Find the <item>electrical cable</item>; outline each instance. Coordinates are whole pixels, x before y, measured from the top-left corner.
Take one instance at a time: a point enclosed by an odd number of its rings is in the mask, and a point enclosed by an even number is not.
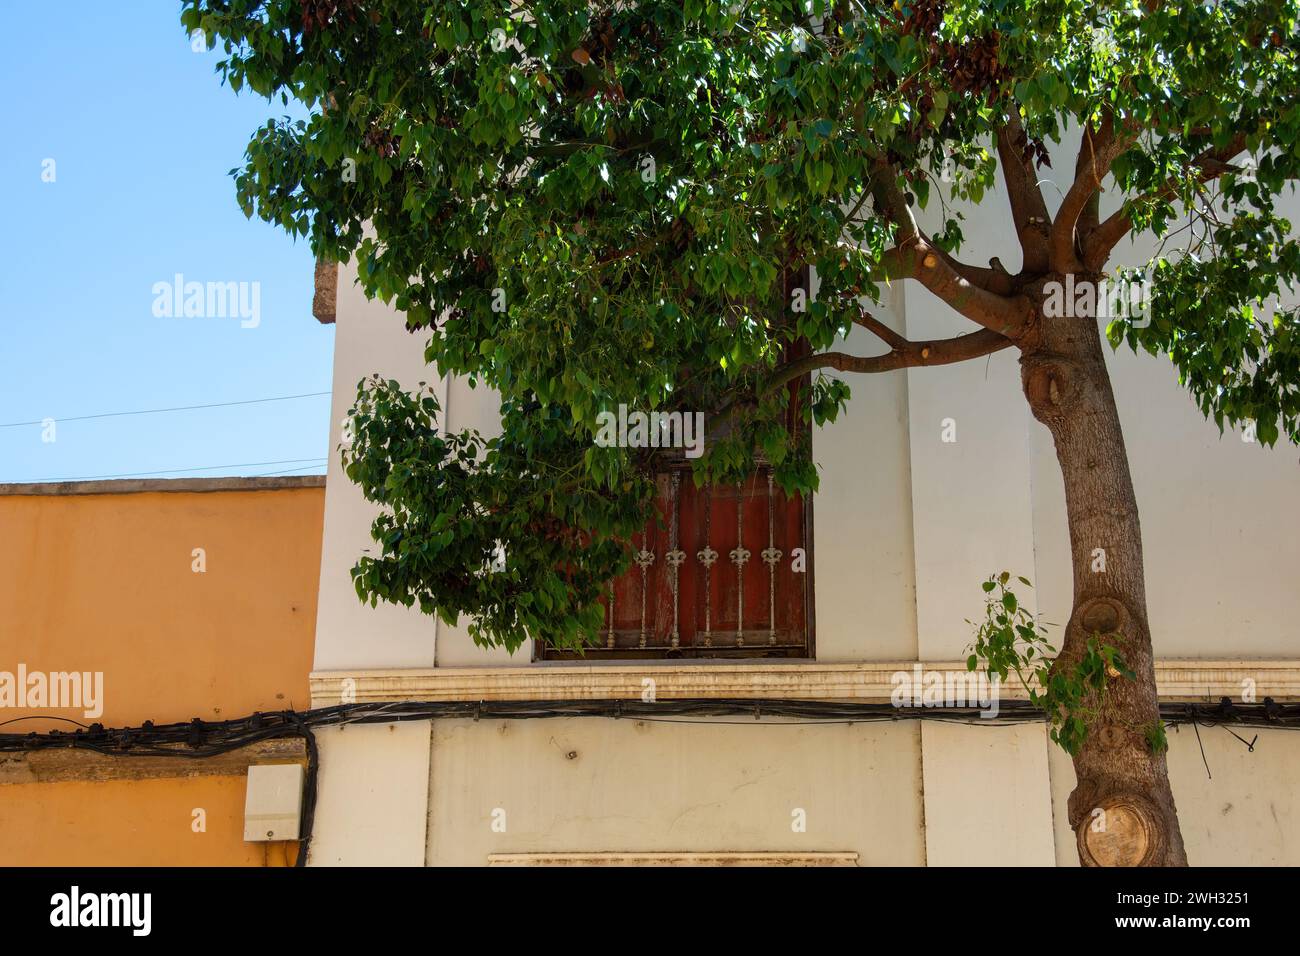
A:
[[[163,413],[190,410],[237,406],[272,402],[285,401],[333,394],[328,391],[246,400],[160,408],[118,412],[103,413],[59,418],[51,415],[49,419],[0,424],[0,428],[18,427],[44,424],[48,420],[52,420],[59,423],[117,417]]]
[[[249,477],[273,477],[291,475],[298,472],[310,469],[316,469],[327,463],[329,459],[323,458],[314,461],[316,463],[278,471],[257,474]]]
[[[75,477],[56,479],[41,479],[27,483],[39,484],[40,483],[103,480],[121,478],[143,477],[176,473],[185,473],[247,467],[261,467],[275,465],[300,463],[301,462],[319,464],[327,462],[328,458],[319,457],[315,458],[293,459],[284,460],[225,464],[179,469],[175,468],[144,472]],[[313,464],[303,464],[301,468],[313,467]]]

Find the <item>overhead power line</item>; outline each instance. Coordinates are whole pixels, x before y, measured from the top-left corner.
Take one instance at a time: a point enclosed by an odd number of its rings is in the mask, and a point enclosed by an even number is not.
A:
[[[249,477],[269,477],[289,475],[305,470],[317,468],[328,462],[328,459],[313,460],[317,463],[271,472],[261,473]]]
[[[311,466],[325,463],[329,460],[325,457],[227,464],[186,468],[172,468],[146,472],[111,474],[92,476],[81,476],[65,478],[35,480],[30,483],[46,483],[80,481],[103,480],[122,478],[143,477],[176,473],[186,473],[248,467],[260,467],[278,465],[300,464],[299,468],[287,469],[291,471],[301,470]]]
[[[293,400],[330,395],[329,391],[320,392],[246,400],[128,411],[102,413],[58,418],[54,416],[44,419],[0,424],[0,428],[18,427],[44,424],[48,419],[59,423],[116,417],[153,414],[191,410],[237,406]]]

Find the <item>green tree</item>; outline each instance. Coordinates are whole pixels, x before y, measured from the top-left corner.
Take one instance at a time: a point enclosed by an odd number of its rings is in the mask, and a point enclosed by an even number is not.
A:
[[[889,5],[827,0],[535,0],[185,0],[182,22],[225,50],[218,68],[231,87],[306,104],[310,119],[270,121],[254,135],[236,185],[245,211],[307,237],[319,255],[356,261],[364,292],[388,301],[429,337],[427,361],[501,393],[502,435],[438,434],[434,396],[371,380],[359,392],[346,471],[384,511],[373,531],[382,548],[354,571],[359,594],[471,621],[476,640],[516,647],[529,636],[578,647],[599,627],[601,585],[628,565],[627,539],[653,507],[644,454],[594,444],[598,413],[619,406],[711,410],[710,442],[696,478],[733,479],[765,455],[785,490],[812,491],[818,481],[806,439],[785,427],[789,381],[814,372],[802,412],[819,425],[842,410],[850,389],[818,370],[864,373],[943,365],[1016,348],[1030,410],[1051,431],[1064,477],[1074,567],[1075,600],[1055,668],[1074,668],[1104,634],[1134,676],[1108,668],[1077,751],[1070,819],[1081,832],[1093,808],[1122,808],[1144,833],[1150,863],[1186,863],[1163,751],[1148,741],[1158,718],[1138,512],[1097,319],[1059,314],[1053,295],[1103,279],[1116,246],[1138,232],[1168,240],[1154,261],[1150,323],[1119,318],[1107,326],[1111,343],[1169,355],[1199,407],[1219,424],[1249,424],[1265,445],[1300,431],[1300,326],[1293,311],[1262,309],[1284,294],[1300,268],[1300,248],[1274,202],[1300,168],[1296,3],[1246,0],[1180,4],[1105,0],[917,0]],[[884,281],[916,281],[970,322],[968,333],[940,341],[909,341],[872,314]],[[969,264],[961,215],[947,204],[992,198],[1008,210],[1023,255],[1019,270]],[[1039,168],[1082,132],[1060,199],[1042,194]],[[880,338],[880,355],[849,355],[835,345],[856,324]],[[1091,571],[1094,548],[1106,550],[1106,574]],[[504,545],[504,570],[484,572]]]

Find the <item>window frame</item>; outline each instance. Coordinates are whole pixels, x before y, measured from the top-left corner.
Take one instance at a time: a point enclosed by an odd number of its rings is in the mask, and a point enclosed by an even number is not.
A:
[[[685,663],[712,660],[740,661],[745,660],[775,660],[810,663],[816,661],[816,631],[814,562],[814,493],[807,493],[802,496],[801,514],[802,540],[798,546],[804,548],[806,564],[802,583],[804,618],[804,641],[801,653],[774,653],[768,645],[757,643],[740,647],[715,644],[707,647],[693,644],[676,648],[663,644],[638,647],[609,648],[602,643],[592,644],[581,651],[556,648],[540,640],[532,640],[532,663],[680,661]],[[759,472],[768,466],[760,461]]]

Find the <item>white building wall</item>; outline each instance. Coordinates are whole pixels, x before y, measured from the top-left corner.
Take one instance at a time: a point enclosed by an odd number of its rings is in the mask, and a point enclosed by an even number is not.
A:
[[[430,722],[424,722],[340,726],[317,732],[320,761],[318,776],[318,798],[308,862],[310,866],[423,866],[429,801]]]
[[[1182,726],[1169,733],[1168,767],[1188,859],[1193,866],[1297,866],[1300,862],[1300,737],[1293,731],[1235,727],[1231,729],[1247,741],[1238,740],[1224,727],[1201,727],[1198,735],[1191,726]],[[1056,747],[1048,751],[1053,803],[1057,865],[1078,866],[1074,835],[1068,827],[1066,803],[1076,780],[1068,756]],[[1246,744],[1254,742],[1253,752]]]
[[[859,865],[919,865],[925,863],[918,730],[914,724],[809,725],[775,721],[699,721],[577,718],[500,721],[442,720],[434,722],[430,798],[428,861],[431,865],[482,865],[492,853],[581,852],[857,852]]]
[[[907,380],[903,375],[857,376],[835,374],[850,381],[855,398],[847,413],[815,432],[813,452],[821,483],[813,504],[813,562],[817,660],[825,662],[913,659],[917,657],[917,615]],[[902,334],[907,331],[901,287],[896,287],[878,316]],[[855,328],[843,348],[851,353],[868,354],[882,350],[867,329]],[[869,496],[871,506],[863,508],[864,496]]]
[[[337,322],[331,404],[330,457],[327,472],[322,561],[315,646],[315,670],[340,670],[383,667],[422,667],[433,666],[436,619],[399,606],[383,604],[373,608],[359,601],[349,572],[360,556],[373,545],[369,530],[375,511],[343,472],[339,452],[343,425],[362,379],[377,373],[413,390],[423,381],[436,382],[441,396],[446,394],[446,383],[423,361],[424,335],[407,333],[402,318],[381,302],[367,300],[355,282],[355,267],[341,265],[337,297]]]
[[[920,723],[923,752],[927,863],[932,866],[1052,866],[1057,859],[1053,839],[1053,810],[1048,769],[1048,741],[1045,725],[1036,723],[972,726],[926,721]]]

